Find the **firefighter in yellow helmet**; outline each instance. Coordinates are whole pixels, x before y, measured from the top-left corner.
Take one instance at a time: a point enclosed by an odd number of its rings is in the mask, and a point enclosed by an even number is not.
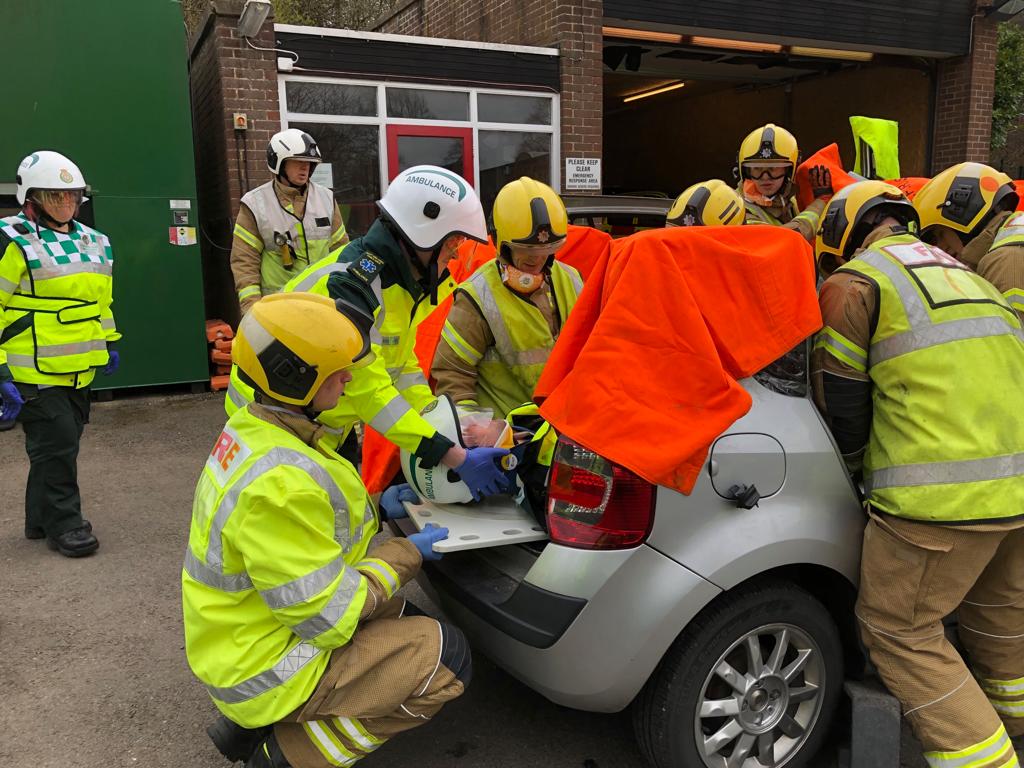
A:
[[[439,559],[432,545],[447,536],[446,528],[429,527],[407,539],[393,538],[369,549],[380,522],[354,467],[335,453],[315,415],[336,405],[353,370],[372,360],[367,326],[361,329],[334,300],[307,292],[265,296],[244,316],[233,349],[234,360],[256,391],[256,399],[230,417],[206,462],[194,496],[192,520],[181,580],[186,653],[190,666],[224,716],[207,730],[222,754],[251,768],[320,768],[353,764],[395,734],[424,723],[468,684],[472,668],[467,643],[459,629],[415,613],[396,592],[416,575],[423,559]]]
[[[497,258],[481,266],[470,278],[456,289],[454,301],[436,351],[431,372],[437,383],[437,395],[448,394],[456,403],[471,404],[492,409],[496,418],[504,418],[509,411],[532,399],[533,392],[555,341],[583,286],[578,271],[553,259],[567,236],[567,215],[564,204],[550,186],[525,176],[502,187],[495,200],[492,216]]]
[[[959,262],[916,238],[917,212],[899,190],[880,181],[864,181],[842,188],[826,207],[815,245],[820,267],[828,276],[819,293],[824,326],[815,343],[812,362],[814,395],[851,470],[862,473],[869,518],[863,544],[860,587],[856,610],[862,638],[883,681],[900,701],[931,766],[1018,766],[1010,738],[1024,733],[1024,462],[1024,411],[1016,394],[1024,377],[1024,337],[1019,319],[995,288]],[[971,670],[944,636],[942,619],[959,608],[959,635],[970,659]]]
[[[723,181],[715,178],[691,186],[678,196],[666,216],[666,227],[689,226],[716,226],[743,225],[745,216],[744,199]]]
[[[937,246],[966,264],[998,288],[1024,320],[1024,213],[1016,213],[1019,197],[1009,176],[982,163],[964,162],[946,169],[923,186],[914,198],[914,205],[920,215],[922,240]]]
[[[812,169],[811,178],[815,199],[803,212],[799,212],[793,195],[795,172],[801,157],[796,139],[788,130],[770,123],[750,132],[742,141],[738,154],[736,171],[740,180],[739,190],[746,204],[746,223],[784,226],[799,232],[812,244],[821,212],[832,193],[831,174],[823,165]]]

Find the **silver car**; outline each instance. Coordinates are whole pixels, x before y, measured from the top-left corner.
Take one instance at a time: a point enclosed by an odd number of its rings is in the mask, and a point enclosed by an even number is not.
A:
[[[450,553],[425,569],[420,584],[466,632],[476,650],[555,703],[584,710],[613,713],[633,705],[636,737],[648,761],[659,768],[758,768],[808,765],[825,739],[841,693],[845,665],[859,659],[852,619],[865,515],[829,431],[807,395],[806,347],[796,350],[796,362],[741,382],[753,399],[752,409],[717,439],[691,496],[654,485],[562,436],[547,483],[546,520],[550,541]]]

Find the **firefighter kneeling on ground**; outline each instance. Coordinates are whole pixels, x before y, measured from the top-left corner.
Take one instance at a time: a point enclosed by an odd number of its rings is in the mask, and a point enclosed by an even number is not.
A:
[[[336,405],[354,368],[371,362],[368,322],[360,329],[361,315],[326,297],[307,293],[287,293],[262,298],[243,319],[233,349],[233,359],[256,390],[256,400],[231,416],[208,458],[197,487],[182,580],[187,661],[224,716],[207,730],[222,754],[251,768],[322,768],[351,765],[397,733],[425,723],[447,702],[461,695],[471,676],[470,652],[462,632],[420,614],[395,593],[418,572],[422,561],[440,559],[432,544],[447,537],[447,529],[430,526],[406,539],[395,537],[368,551],[380,522],[354,467],[335,453],[315,415]]]
[[[996,288],[950,256],[916,238],[917,211],[898,189],[882,182],[866,181],[846,186],[828,203],[817,238],[816,252],[825,280],[819,296],[824,326],[816,341],[812,362],[812,381],[818,406],[823,410],[848,467],[863,474],[869,519],[864,537],[856,615],[864,642],[883,682],[899,700],[932,768],[1008,768],[1019,765],[1010,738],[1024,734],[1024,415],[1019,389],[1024,378],[1024,336],[1019,319]],[[944,634],[943,618],[959,608],[959,634],[970,662],[970,669]]]

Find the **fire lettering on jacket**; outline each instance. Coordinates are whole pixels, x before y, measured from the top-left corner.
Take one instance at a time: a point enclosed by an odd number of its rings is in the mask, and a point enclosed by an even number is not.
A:
[[[244,444],[232,430],[225,428],[218,438],[211,452],[206,464],[221,485],[225,484],[230,477],[251,453],[250,449]]]

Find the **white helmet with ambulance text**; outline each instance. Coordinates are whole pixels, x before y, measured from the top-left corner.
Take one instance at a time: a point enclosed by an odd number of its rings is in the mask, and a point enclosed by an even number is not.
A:
[[[430,165],[422,165],[409,168],[394,178],[378,204],[383,216],[394,224],[406,240],[415,248],[422,251],[434,251],[450,236],[458,234],[483,243],[488,241],[485,217],[480,201],[473,187],[461,176],[444,168]]]
[[[77,165],[64,155],[53,151],[39,150],[24,158],[18,168],[16,178],[16,196],[19,204],[24,206],[30,190],[80,190],[84,192],[87,186],[83,174]]]
[[[430,468],[425,468],[414,454],[402,448],[401,453],[401,465],[406,480],[418,496],[434,503],[441,504],[467,503],[473,501],[473,494],[457,472],[440,463]],[[422,417],[442,435],[456,444],[467,449],[457,407],[448,395],[443,395],[427,405],[421,412]],[[497,447],[512,448],[512,430],[506,425]],[[509,475],[516,468],[517,460],[512,453],[502,459],[502,467]],[[518,493],[522,494],[521,485],[516,477]]]

